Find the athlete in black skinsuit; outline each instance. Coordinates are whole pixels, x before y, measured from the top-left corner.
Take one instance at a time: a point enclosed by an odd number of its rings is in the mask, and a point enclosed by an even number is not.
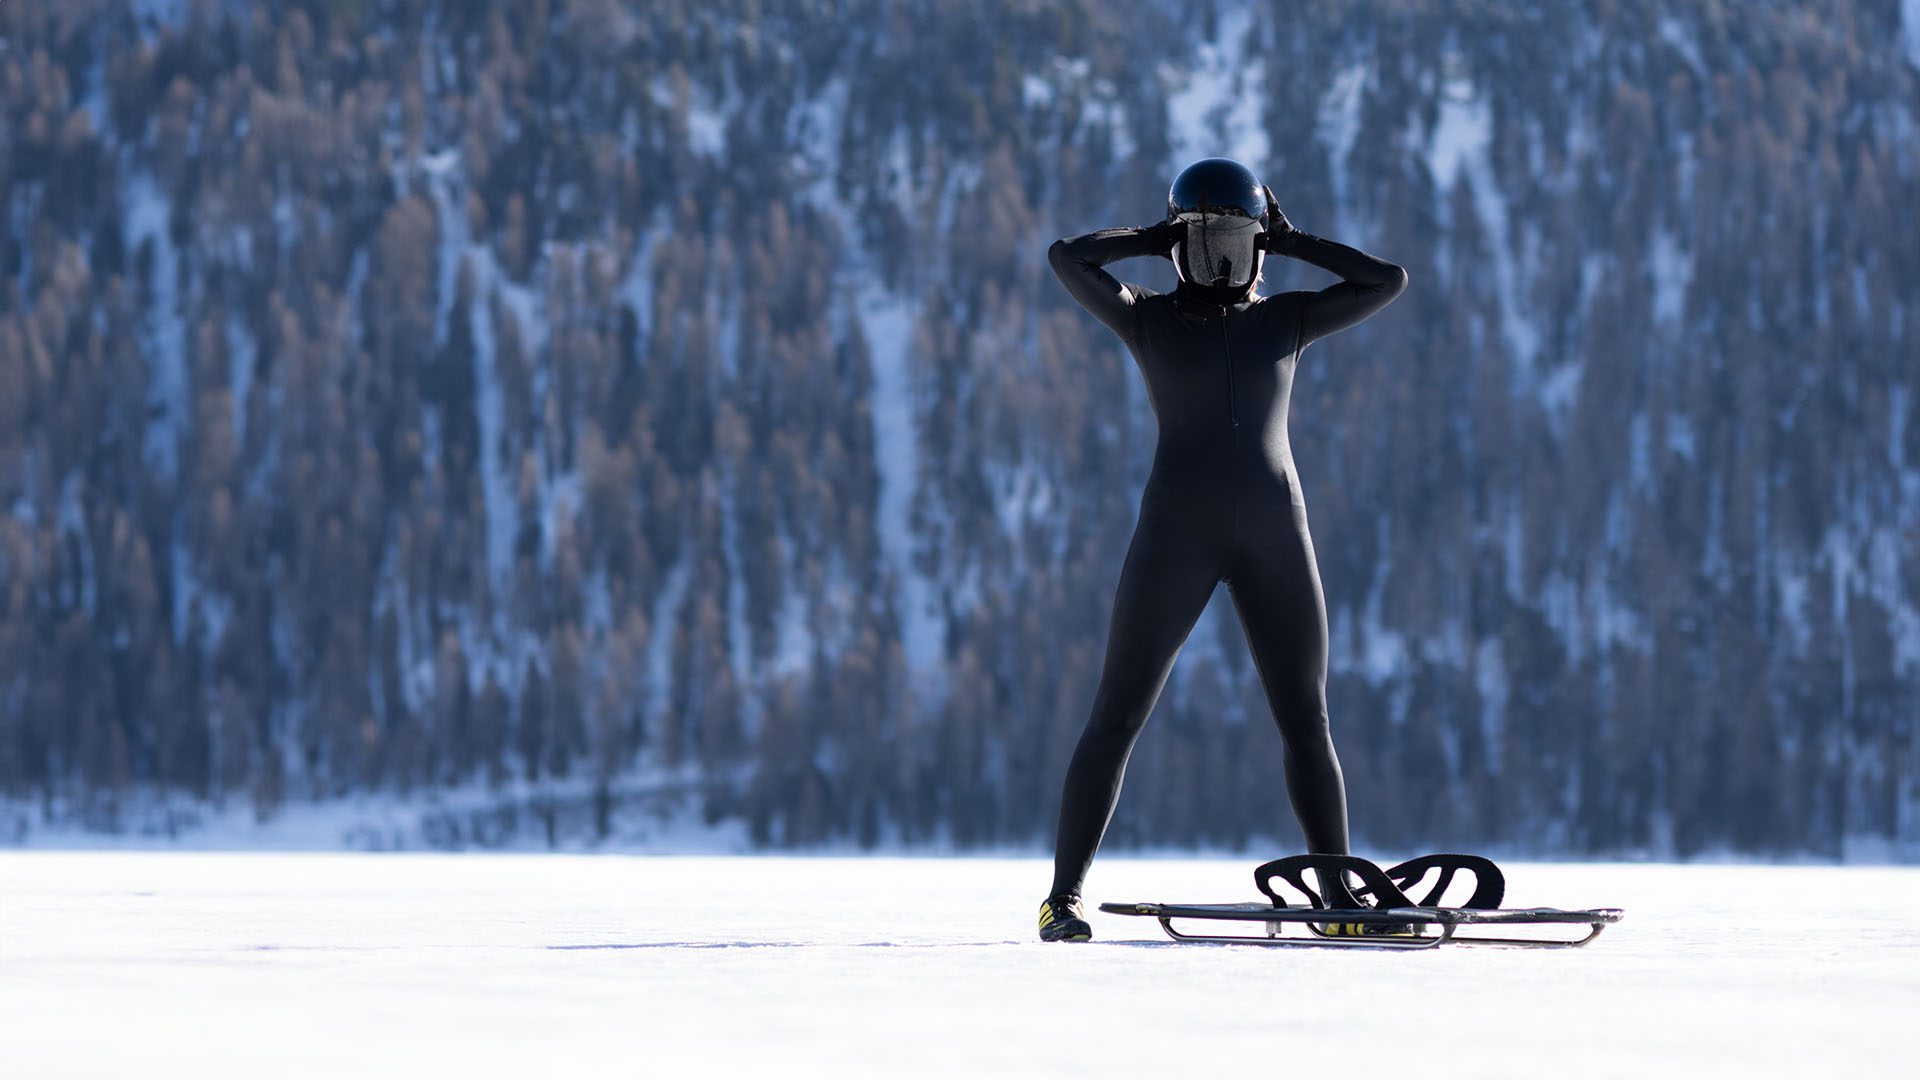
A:
[[[1352,248],[1293,229],[1268,193],[1262,250],[1306,261],[1345,279],[1324,289],[1259,297],[1250,282],[1236,298],[1186,279],[1169,295],[1118,281],[1101,267],[1123,258],[1168,255],[1184,228],[1176,219],[1146,228],[1111,228],[1052,243],[1049,263],[1076,301],[1125,341],[1146,381],[1160,436],[1112,610],[1106,656],[1090,717],[1067,772],[1057,837],[1054,881],[1041,917],[1043,939],[1089,937],[1078,903],[1083,879],[1115,807],[1127,758],[1170,672],[1175,656],[1219,581],[1226,581],[1285,747],[1285,777],[1310,852],[1349,853],[1344,783],[1330,735],[1325,690],[1328,659],[1328,620],[1286,426],[1292,381],[1302,348],[1375,314],[1405,290],[1405,270]],[[1326,882],[1337,905],[1354,906],[1342,883]]]

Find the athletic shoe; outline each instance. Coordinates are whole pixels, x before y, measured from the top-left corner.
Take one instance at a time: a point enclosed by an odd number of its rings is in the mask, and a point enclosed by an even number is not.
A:
[[[1091,926],[1085,919],[1080,897],[1069,893],[1048,898],[1040,907],[1038,928],[1041,941],[1091,941]]]

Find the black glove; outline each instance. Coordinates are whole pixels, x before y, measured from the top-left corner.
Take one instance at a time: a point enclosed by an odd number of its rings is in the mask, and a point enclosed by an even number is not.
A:
[[[1186,224],[1176,218],[1170,217],[1165,220],[1142,229],[1142,233],[1154,240],[1155,254],[1172,261],[1172,247],[1186,238]]]
[[[1280,208],[1269,187],[1262,185],[1266,203],[1266,229],[1260,242],[1264,251],[1284,255],[1288,253],[1298,232]]]

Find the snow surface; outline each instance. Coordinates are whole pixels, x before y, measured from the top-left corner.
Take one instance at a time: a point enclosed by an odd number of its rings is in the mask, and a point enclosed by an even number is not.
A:
[[[1199,158],[1224,155],[1246,163],[1258,173],[1264,170],[1270,158],[1270,142],[1263,117],[1267,94],[1261,82],[1262,66],[1245,55],[1253,35],[1254,11],[1243,6],[1220,13],[1215,39],[1200,43],[1194,67],[1185,71],[1169,66],[1162,68],[1162,82],[1169,87],[1166,115],[1174,121],[1169,130],[1172,167],[1177,170]]]
[[[1652,304],[1655,319],[1671,327],[1680,323],[1687,308],[1687,290],[1694,276],[1693,256],[1670,230],[1658,226],[1652,232],[1647,257],[1653,288]]]
[[[438,290],[436,317],[436,346],[445,344],[461,266],[471,272],[473,290],[468,322],[472,346],[478,460],[486,525],[485,538],[490,580],[496,592],[504,591],[511,572],[514,542],[519,530],[514,460],[503,452],[504,394],[497,373],[495,324],[491,301],[497,296],[515,317],[524,351],[530,356],[543,351],[546,333],[527,289],[514,286],[498,266],[490,247],[470,236],[464,207],[467,189],[459,151],[447,150],[421,158],[439,223]]]
[[[656,597],[650,625],[656,629],[649,640],[648,669],[649,698],[646,712],[650,730],[665,715],[670,704],[670,693],[673,686],[672,655],[673,634],[669,629],[678,625],[679,613],[685,601],[692,569],[684,557],[673,565]]]
[[[1704,83],[1709,79],[1709,70],[1704,60],[1696,38],[1686,23],[1672,14],[1663,14],[1658,23],[1658,34],[1661,40],[1672,46],[1677,51],[1696,77]]]
[[[909,666],[935,700],[944,696],[944,686],[939,679],[945,647],[945,628],[933,585],[914,563],[918,538],[912,523],[912,499],[919,486],[919,453],[911,354],[917,304],[885,288],[863,268],[858,312],[869,348],[872,371],[871,407],[875,441],[875,462],[880,474],[877,522],[881,549],[896,578],[902,645]]]
[[[1920,0],[1901,0],[1902,37],[1908,62],[1917,69],[1920,69]]]
[[[1341,236],[1359,237],[1360,231],[1348,209],[1353,191],[1347,164],[1350,153],[1358,138],[1362,126],[1361,113],[1369,72],[1367,65],[1355,62],[1331,78],[1318,108],[1316,134],[1326,148],[1336,202],[1336,226]]]
[[[1494,135],[1491,97],[1464,75],[1451,76],[1443,85],[1426,161],[1435,186],[1436,212],[1444,218],[1449,214],[1447,198],[1463,174],[1471,186],[1475,216],[1488,246],[1500,308],[1501,331],[1510,355],[1523,372],[1530,372],[1539,350],[1542,332],[1522,303],[1524,267],[1514,253],[1507,200],[1490,159]]]
[[[136,19],[144,26],[158,25],[176,27],[185,23],[189,14],[189,5],[187,0],[133,0],[131,7]]]
[[[1489,773],[1497,775],[1502,771],[1506,714],[1510,683],[1501,640],[1497,637],[1483,640],[1475,647],[1474,670],[1475,687],[1482,703],[1481,727]]]
[[[704,87],[690,81],[684,85],[688,147],[694,152],[713,160],[723,160],[728,148],[727,125],[739,103],[732,100],[716,102]],[[651,98],[658,105],[671,111],[680,99],[669,77],[662,75],[655,78],[650,86]]]
[[[836,284],[848,301],[834,312],[835,336],[845,335],[855,320],[867,346],[872,377],[870,401],[879,484],[875,526],[885,568],[893,577],[886,599],[895,606],[904,654],[921,707],[936,712],[945,698],[946,619],[939,592],[917,561],[924,537],[914,521],[914,498],[921,485],[917,395],[922,381],[914,376],[914,331],[923,303],[908,283],[889,288],[873,253],[856,244],[843,253],[848,261],[836,274]],[[796,105],[788,116],[788,133],[802,148],[793,161],[807,203],[836,222],[835,235],[854,237],[860,235],[834,182],[837,149],[849,120],[848,86],[844,78],[830,81],[815,99]],[[883,193],[904,210],[915,203],[928,182],[914,172],[907,131],[897,130],[888,141]],[[805,605],[784,599],[779,656],[766,671],[776,675],[810,659]],[[947,177],[938,234],[950,232],[953,196],[979,177],[976,168],[959,168]]]
[[[144,450],[146,459],[157,464],[163,474],[171,477],[177,469],[178,439],[190,416],[190,394],[184,323],[181,311],[178,257],[169,226],[171,207],[164,192],[149,173],[139,172],[124,184],[122,215],[126,255],[131,263],[145,245],[151,245],[150,305],[143,318],[143,352],[150,365],[148,406],[152,418],[145,434]]]
[[[1920,1003],[1920,868],[1509,864],[1510,905],[1622,905],[1627,919],[1577,952],[1450,948],[1414,954],[1170,944],[1150,921],[1093,913],[1093,945],[1040,945],[1030,927],[1050,866],[1037,858],[905,858],[11,852],[0,855],[0,1070],[14,1076],[187,1075],[511,1075],[628,1074],[904,1076],[1226,1076],[1281,1062],[1290,1075],[1381,1066],[1420,1077],[1899,1075],[1910,1054],[1909,1020]],[[1089,879],[1089,899],[1251,900],[1250,859],[1101,859]]]
[[[248,326],[237,311],[230,311],[226,318],[225,337],[229,355],[229,385],[231,389],[233,434],[236,446],[245,447],[247,404],[257,360],[257,346]]]

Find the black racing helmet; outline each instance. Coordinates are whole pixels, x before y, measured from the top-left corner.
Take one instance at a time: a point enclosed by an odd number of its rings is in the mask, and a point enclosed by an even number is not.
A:
[[[1264,256],[1260,239],[1267,226],[1264,190],[1252,171],[1234,159],[1213,156],[1192,163],[1180,172],[1169,189],[1168,218],[1186,223],[1184,239],[1173,246],[1173,261],[1180,280],[1221,301],[1241,299],[1258,275]]]

